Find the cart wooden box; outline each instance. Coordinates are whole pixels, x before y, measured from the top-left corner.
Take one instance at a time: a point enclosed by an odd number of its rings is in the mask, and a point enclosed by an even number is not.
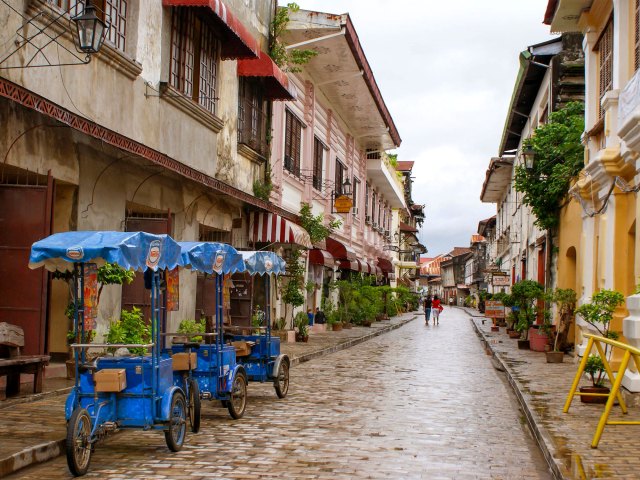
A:
[[[126,387],[126,369],[103,369],[96,372],[94,377],[95,383],[95,388],[97,392],[122,392]]]
[[[233,341],[232,344],[236,350],[236,355],[237,357],[246,356],[250,355],[251,351],[251,347],[256,344],[254,342],[240,341]]]
[[[186,353],[188,352],[182,352],[180,353],[176,353],[172,355],[173,367],[174,371],[180,370],[184,370],[195,369],[197,366],[197,357],[196,352]]]

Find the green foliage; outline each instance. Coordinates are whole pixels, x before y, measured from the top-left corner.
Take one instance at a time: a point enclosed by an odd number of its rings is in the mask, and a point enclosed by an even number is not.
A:
[[[122,344],[146,344],[150,342],[151,338],[151,330],[144,320],[142,310],[134,306],[130,311],[126,310],[122,310],[120,319],[111,323],[106,339],[107,343]],[[135,355],[142,355],[146,352],[144,348],[130,348],[129,351]],[[109,351],[113,353],[116,350],[112,348]]]
[[[514,306],[514,299],[510,294],[503,292],[498,292],[493,294],[491,299],[493,300],[502,302],[503,306],[510,307]]]
[[[565,326],[566,325],[573,320],[576,306],[577,298],[576,292],[571,289],[557,289],[548,294],[547,298],[551,303],[555,304],[558,310],[559,318],[555,334],[554,345],[554,351],[558,351],[559,347],[558,343],[561,334]]]
[[[544,230],[557,228],[561,203],[568,193],[570,185],[584,166],[584,149],[580,139],[584,129],[584,105],[579,102],[572,102],[549,116],[549,122],[537,128],[533,136],[524,142],[524,148],[531,149],[536,153],[533,168],[529,170],[524,165],[518,165],[515,170],[515,187],[517,191],[524,193],[523,203],[530,206],[536,218],[536,225]]]
[[[254,196],[265,201],[269,201],[270,195],[273,189],[273,185],[269,177],[266,182],[258,179],[254,180],[253,185],[253,192]]]
[[[135,271],[125,269],[114,263],[106,263],[98,269],[98,282],[104,285],[109,285],[114,284],[121,285],[126,283],[129,284],[135,279]]]
[[[198,321],[187,319],[181,321],[178,328],[177,333],[187,334],[198,333],[205,333],[206,329],[206,322],[204,318]],[[189,341],[198,342],[202,342],[203,338],[202,336],[195,336],[193,337],[189,337]]]
[[[296,73],[301,71],[300,65],[304,65],[312,58],[318,54],[315,50],[307,49],[301,50],[299,49],[287,50],[285,46],[280,39],[285,30],[290,20],[289,13],[296,13],[300,8],[296,3],[290,3],[285,7],[278,8],[271,25],[271,36],[269,48],[269,54],[275,63],[286,72]]]
[[[309,322],[307,314],[303,312],[298,312],[294,319],[294,325],[298,332],[298,335],[302,337],[308,336],[308,322]]]
[[[584,372],[590,376],[592,383],[594,387],[601,387],[604,385],[605,373],[605,369],[603,360],[598,356],[593,354],[589,356],[585,365]]]
[[[315,243],[324,240],[328,237],[338,228],[342,225],[342,221],[338,219],[330,222],[325,227],[324,222],[324,215],[320,214],[316,216],[313,216],[311,206],[307,203],[301,203],[301,208],[299,213],[300,217],[300,223],[303,227],[309,233],[312,243]]]
[[[528,338],[528,331],[535,321],[538,313],[537,301],[544,298],[544,287],[538,282],[531,280],[524,280],[514,284],[511,289],[510,299],[513,303],[512,310],[517,319],[517,322],[515,327],[516,331],[522,332],[525,339]]]
[[[394,169],[395,167],[396,169],[398,160],[397,161],[398,155],[399,154],[387,154],[387,157],[389,161],[389,163]]]
[[[304,294],[302,292],[304,287],[303,283],[305,271],[305,267],[303,263],[300,262],[300,251],[293,249],[287,263],[287,272],[288,278],[281,288],[282,300],[286,306],[292,306],[294,311],[295,308],[303,305],[305,300]],[[285,319],[287,315],[287,311],[285,309]]]
[[[273,329],[276,330],[284,330],[286,326],[286,319],[283,317],[281,317],[279,318],[273,322]]]
[[[613,318],[613,315],[616,308],[624,303],[625,298],[623,294],[614,290],[603,289],[593,295],[590,303],[585,303],[576,309],[575,313],[580,315],[585,321],[593,326],[602,336],[613,339],[618,339],[618,333],[610,330],[610,323]]]

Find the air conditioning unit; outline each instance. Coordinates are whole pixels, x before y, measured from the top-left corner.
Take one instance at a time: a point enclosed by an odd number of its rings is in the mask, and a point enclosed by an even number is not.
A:
[[[377,229],[377,222],[372,222],[372,227],[373,229]]]
[[[354,217],[358,215],[358,209],[357,207],[353,207],[352,210],[352,214]]]
[[[386,237],[390,237],[390,232],[389,230],[385,230],[384,233],[384,234]]]
[[[368,224],[372,223],[371,222],[371,217],[370,215],[366,215],[365,219],[365,223]]]

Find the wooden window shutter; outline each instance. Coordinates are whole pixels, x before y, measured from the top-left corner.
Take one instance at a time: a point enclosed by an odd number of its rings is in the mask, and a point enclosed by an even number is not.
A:
[[[596,49],[598,53],[599,61],[599,118],[602,118],[604,114],[601,104],[602,99],[607,92],[612,89],[613,59],[613,18],[611,18],[605,27],[596,45]]]

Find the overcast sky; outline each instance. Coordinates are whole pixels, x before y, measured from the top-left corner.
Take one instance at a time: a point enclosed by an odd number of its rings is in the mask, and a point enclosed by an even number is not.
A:
[[[399,160],[414,161],[413,201],[426,205],[426,220],[421,232],[421,241],[428,247],[429,257],[448,252],[455,246],[469,246],[470,236],[477,231],[478,222],[495,214],[495,204],[482,204],[479,198],[489,159],[497,155],[506,116],[518,69],[518,54],[528,46],[550,39],[549,27],[541,24],[548,0],[456,0],[449,2],[433,0],[296,0],[302,9],[338,14],[349,13],[386,104],[400,133],[403,143],[397,151]]]

